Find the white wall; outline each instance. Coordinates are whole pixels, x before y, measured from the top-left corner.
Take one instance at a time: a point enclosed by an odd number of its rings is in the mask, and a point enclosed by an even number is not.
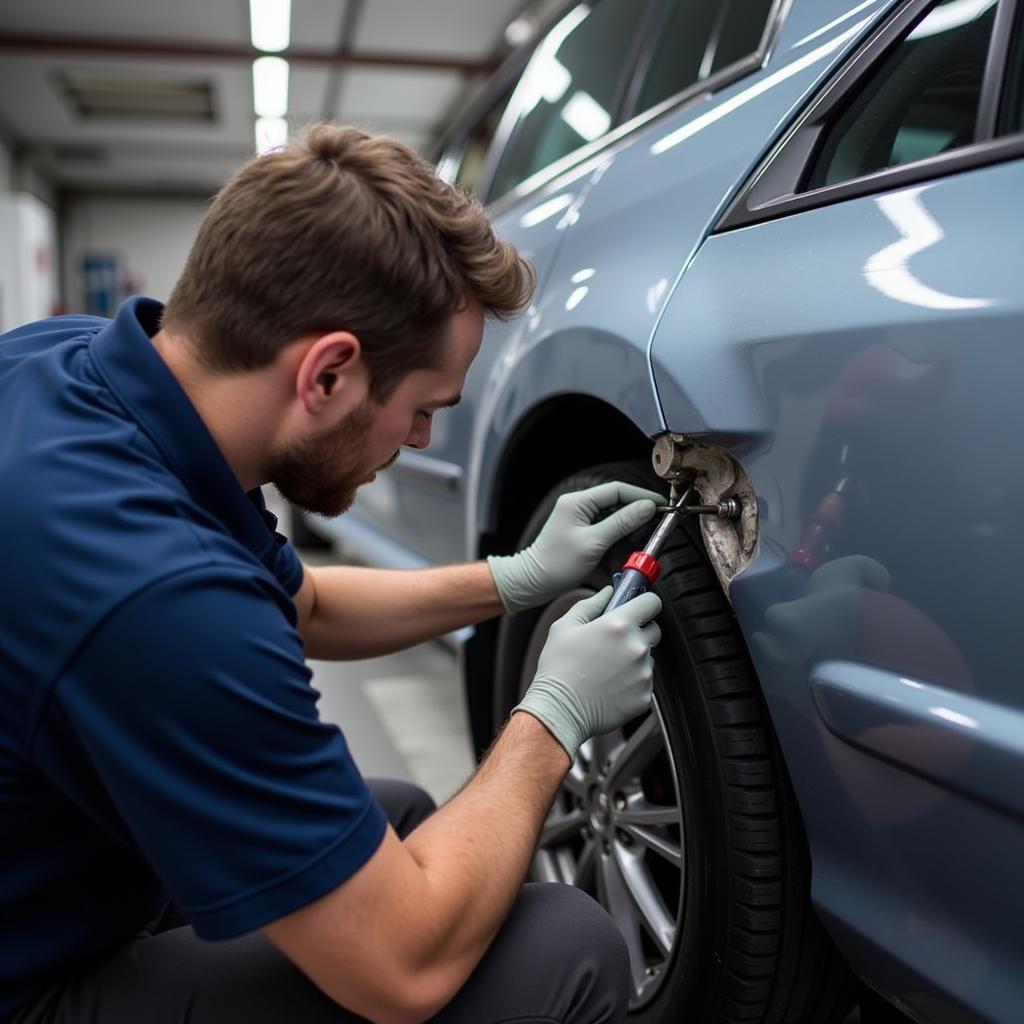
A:
[[[65,206],[62,226],[65,278],[64,305],[69,312],[83,311],[85,307],[80,268],[82,257],[87,253],[114,255],[125,269],[140,280],[136,292],[166,301],[181,271],[207,205],[205,200],[186,198],[155,198],[88,196],[72,197]]]
[[[23,324],[53,315],[56,309],[57,292],[56,245],[56,226],[54,213],[50,207],[35,196],[25,192],[0,192],[0,332],[5,332]]]

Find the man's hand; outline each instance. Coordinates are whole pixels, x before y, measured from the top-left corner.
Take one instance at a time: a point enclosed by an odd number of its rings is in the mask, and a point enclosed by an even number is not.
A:
[[[644,488],[617,482],[610,482],[560,496],[551,514],[535,540],[529,547],[511,556],[490,556],[487,560],[503,607],[510,614],[545,603],[582,582],[597,565],[611,546],[652,518],[657,504],[665,503],[664,496]],[[593,522],[599,514],[622,505],[626,505],[599,522]]]
[[[611,731],[646,710],[651,700],[653,669],[651,651],[662,635],[654,619],[663,604],[657,595],[648,591],[602,617],[613,590],[610,586],[577,604],[553,624],[539,660],[536,676],[520,704],[513,710],[528,712],[544,724],[564,748],[572,763],[581,744],[592,736]]]
[[[778,672],[788,674],[794,678],[804,678],[812,665],[823,660],[844,660],[854,656],[862,627],[864,596],[869,591],[888,591],[891,576],[880,563],[866,556],[851,555],[825,563],[810,575],[803,594],[794,600],[780,603],[766,609],[762,628],[753,634],[753,645],[761,660]]]

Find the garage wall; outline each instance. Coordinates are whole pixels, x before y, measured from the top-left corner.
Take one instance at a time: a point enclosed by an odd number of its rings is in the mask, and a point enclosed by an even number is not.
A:
[[[208,202],[195,198],[151,198],[78,195],[69,198],[63,211],[64,306],[69,313],[86,310],[81,267],[85,255],[113,256],[136,284],[129,290],[166,301],[181,271]]]

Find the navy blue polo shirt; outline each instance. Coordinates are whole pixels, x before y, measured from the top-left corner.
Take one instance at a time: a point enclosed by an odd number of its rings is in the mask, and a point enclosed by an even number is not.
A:
[[[131,299],[112,320],[70,315],[32,324],[0,337],[0,890],[0,1017],[90,960],[133,937],[169,897],[204,939],[224,939],[251,931],[328,893],[365,863],[382,841],[386,821],[351,759],[340,731],[319,720],[292,599],[301,582],[302,567],[257,492],[244,493],[198,414],[148,338],[157,330],[162,306],[149,299]]]

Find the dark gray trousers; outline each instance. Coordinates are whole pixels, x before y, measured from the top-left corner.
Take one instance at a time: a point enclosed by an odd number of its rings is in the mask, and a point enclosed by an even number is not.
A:
[[[54,988],[15,1018],[16,1024],[286,1024],[352,1024],[363,1019],[336,1006],[259,933],[215,944],[198,939],[191,928],[168,918],[89,969]],[[527,884],[497,938],[465,986],[434,1020],[440,1024],[609,1024],[626,1020],[628,961],[624,942],[605,910],[578,889],[555,884]],[[404,836],[434,809],[431,800],[421,789],[404,783],[370,780],[371,787],[399,836]]]

